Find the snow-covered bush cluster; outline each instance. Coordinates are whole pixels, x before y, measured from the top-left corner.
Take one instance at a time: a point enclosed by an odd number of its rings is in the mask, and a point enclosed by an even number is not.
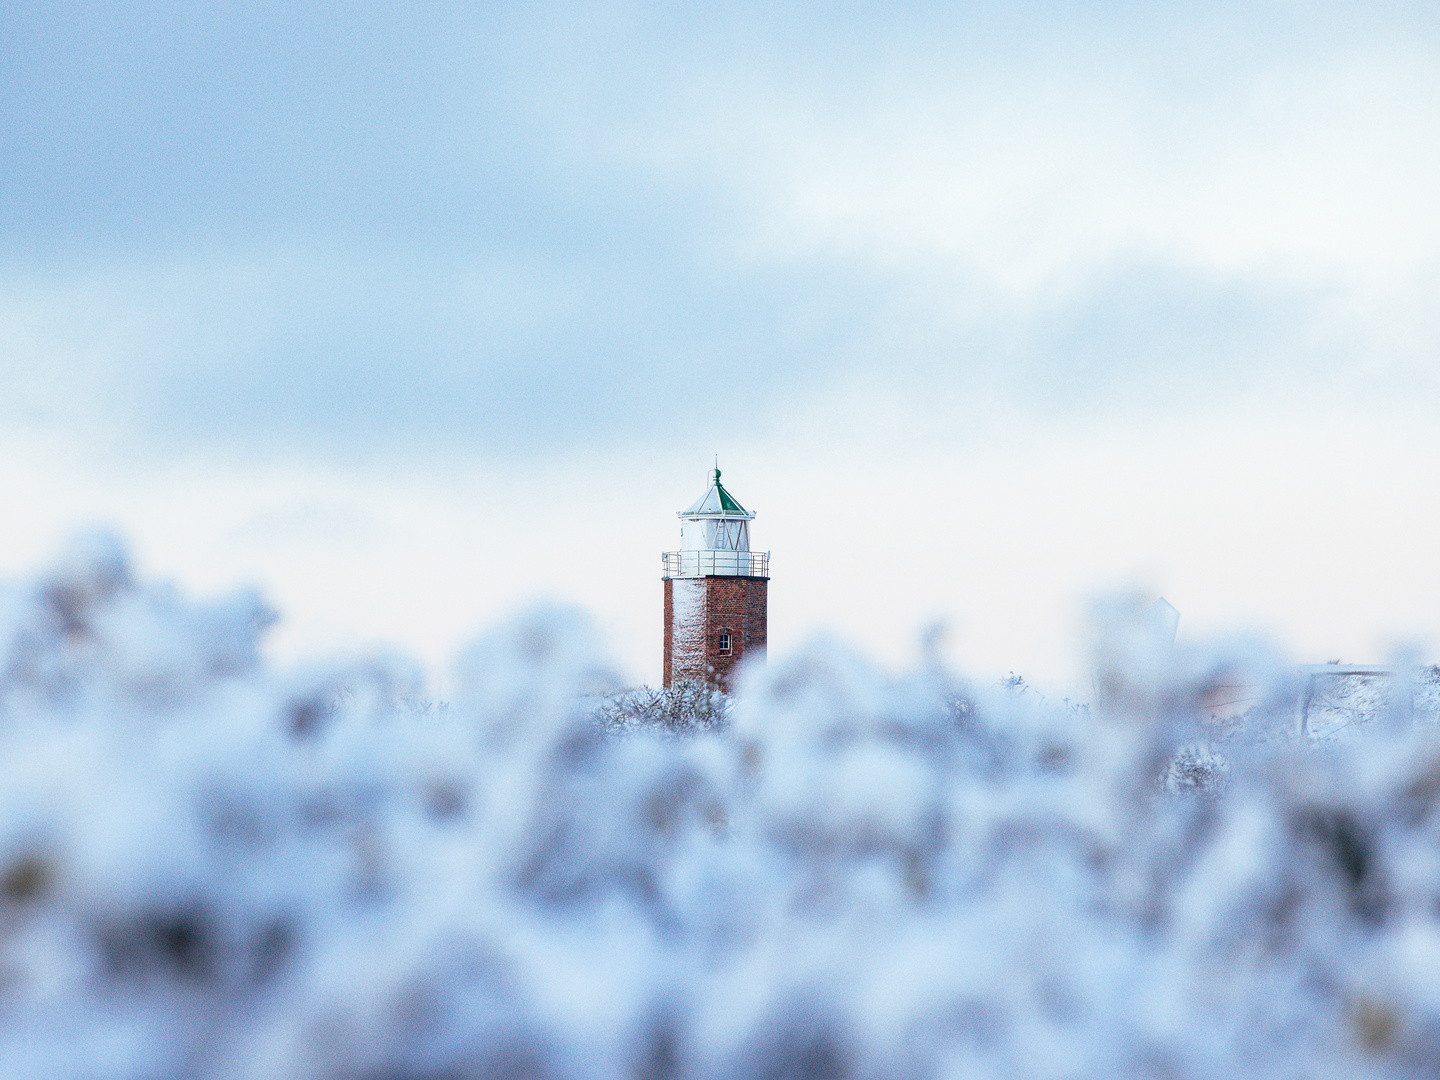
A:
[[[1117,609],[1097,639],[1095,707],[1046,702],[1022,686],[963,687],[935,666],[895,680],[836,647],[819,646],[748,673],[726,719],[678,738],[631,701],[596,719],[596,697],[611,681],[579,618],[543,611],[493,630],[464,655],[451,708],[413,708],[414,673],[393,662],[278,674],[264,666],[255,645],[270,615],[252,595],[204,606],[134,580],[117,548],[90,541],[34,586],[9,590],[0,611],[0,1076],[62,1078],[760,1078],[1432,1076],[1440,1069],[1440,743],[1432,724],[1383,711],[1362,737],[1313,745],[1292,733],[1294,678],[1260,647],[1162,650]],[[1240,722],[1208,722],[1207,701],[1242,674],[1261,700]]]
[[[646,686],[598,697],[592,715],[595,722],[608,734],[637,733],[687,735],[709,731],[724,731],[729,725],[732,700],[715,685],[702,680],[678,680],[670,687],[657,689]]]
[[[1440,723],[1440,665],[1411,669],[1401,677],[1404,681],[1397,685],[1393,677],[1362,675],[1346,677],[1317,677],[1310,683],[1306,709],[1307,728],[1314,739],[1326,742],[1366,736],[1370,727],[1399,710],[1398,719],[1413,719],[1426,724]]]

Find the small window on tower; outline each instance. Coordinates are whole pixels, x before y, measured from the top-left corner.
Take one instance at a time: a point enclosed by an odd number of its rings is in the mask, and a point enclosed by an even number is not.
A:
[[[730,630],[721,630],[718,635],[718,650],[721,655],[730,655],[732,651],[732,642]]]

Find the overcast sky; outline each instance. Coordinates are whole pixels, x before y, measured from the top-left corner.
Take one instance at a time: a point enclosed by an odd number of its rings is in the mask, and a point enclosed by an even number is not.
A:
[[[130,537],[141,565],[204,593],[255,581],[287,616],[274,640],[284,655],[384,641],[438,666],[466,634],[539,595],[580,603],[596,614],[630,678],[656,681],[660,665],[659,551],[679,541],[674,512],[698,496],[715,455],[772,556],[772,649],[824,631],[896,664],[914,659],[922,627],[944,618],[950,659],[974,672],[1074,676],[1084,598],[1116,585],[1163,593],[1182,611],[1181,635],[1260,627],[1303,661],[1380,659],[1402,641],[1440,648],[1440,425],[1440,10],[1433,2],[1059,3],[789,5],[148,3],[93,5],[17,0],[0,9],[0,399],[0,571],[30,572],[74,524],[108,520]]]

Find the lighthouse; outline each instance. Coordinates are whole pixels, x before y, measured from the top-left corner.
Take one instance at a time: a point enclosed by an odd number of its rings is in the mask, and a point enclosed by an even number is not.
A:
[[[733,672],[747,656],[764,658],[767,636],[768,554],[750,551],[750,525],[756,514],[743,508],[721,483],[721,471],[715,468],[706,492],[688,508],[677,513],[681,523],[681,550],[663,553],[664,621],[664,686],[683,680],[705,680],[729,692]]]

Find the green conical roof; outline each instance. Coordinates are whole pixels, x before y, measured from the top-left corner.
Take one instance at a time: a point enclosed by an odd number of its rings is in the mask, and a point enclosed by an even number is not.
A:
[[[754,514],[745,510],[723,486],[720,481],[721,473],[717,466],[713,471],[710,485],[706,492],[686,510],[677,513],[678,517],[712,516],[753,518]]]

